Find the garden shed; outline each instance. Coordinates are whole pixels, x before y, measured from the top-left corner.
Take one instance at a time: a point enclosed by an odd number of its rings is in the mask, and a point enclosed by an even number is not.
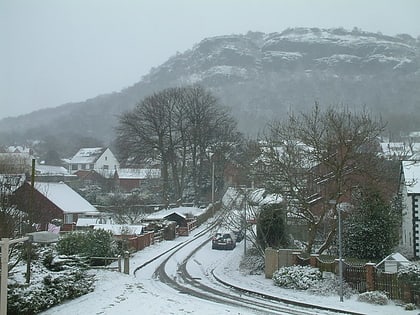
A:
[[[392,253],[386,257],[380,262],[376,265],[376,268],[385,272],[390,273],[396,273],[401,267],[406,266],[410,264],[410,261],[401,254],[399,253]]]

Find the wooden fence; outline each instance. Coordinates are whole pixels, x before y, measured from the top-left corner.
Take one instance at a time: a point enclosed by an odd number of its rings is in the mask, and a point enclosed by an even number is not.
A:
[[[409,283],[399,280],[396,273],[386,273],[376,268],[375,264],[370,263],[363,265],[353,265],[343,261],[343,280],[351,287],[360,293],[368,291],[380,291],[385,292],[390,299],[403,301],[407,303],[414,303],[420,306],[420,283]],[[322,260],[318,255],[313,255],[306,257],[300,253],[289,250],[276,250],[269,248],[266,251],[266,277],[271,278],[274,271],[283,266],[289,265],[311,266],[317,268],[322,272],[329,272],[338,275],[339,271],[339,260],[329,261]],[[287,259],[280,257],[285,255],[285,251],[290,257]],[[281,261],[288,261],[288,264],[282,264]]]

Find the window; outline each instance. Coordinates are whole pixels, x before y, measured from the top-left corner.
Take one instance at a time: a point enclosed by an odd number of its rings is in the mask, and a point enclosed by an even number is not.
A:
[[[110,169],[109,168],[109,165],[103,165],[103,169],[106,170]]]
[[[73,214],[65,214],[64,217],[64,224],[72,224],[74,220],[73,219]]]

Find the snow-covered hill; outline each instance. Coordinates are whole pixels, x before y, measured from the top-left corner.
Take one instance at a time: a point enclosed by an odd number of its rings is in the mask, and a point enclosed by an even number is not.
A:
[[[0,121],[0,144],[6,140],[15,142],[27,137],[44,138],[51,136],[62,139],[93,138],[99,139],[107,144],[112,140],[119,114],[132,108],[147,95],[167,87],[191,84],[200,84],[212,90],[224,104],[232,109],[232,114],[238,119],[240,130],[253,135],[262,129],[267,121],[282,116],[291,109],[304,110],[310,107],[317,101],[323,106],[342,104],[356,107],[364,105],[390,122],[389,126],[395,130],[417,128],[420,119],[412,115],[420,103],[420,41],[408,35],[388,36],[377,33],[371,33],[356,29],[350,31],[342,29],[292,28],[278,33],[249,32],[244,35],[229,35],[206,38],[187,51],[175,55],[161,65],[154,68],[136,84],[119,92],[100,96],[78,103],[66,104],[53,109],[46,109],[15,118],[8,118]]]

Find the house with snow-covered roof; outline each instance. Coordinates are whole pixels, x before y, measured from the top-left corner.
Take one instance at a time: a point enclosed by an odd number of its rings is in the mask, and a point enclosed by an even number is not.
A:
[[[30,183],[26,182],[15,191],[13,197],[18,209],[28,214],[29,220],[33,222],[38,230],[46,230],[50,222],[57,221],[62,223],[61,231],[70,231],[74,229],[79,216],[82,216],[86,214],[99,213],[98,210],[74,190],[64,183],[42,182],[36,182],[33,190]]]
[[[31,169],[32,165],[32,160],[34,159],[33,150],[25,147],[19,147],[11,146],[0,152],[0,163],[2,166],[3,171],[6,171],[10,173],[29,173]]]
[[[147,182],[152,182],[157,180],[161,177],[161,173],[160,169],[143,169],[125,168],[121,168],[116,171],[114,175],[118,185],[122,190],[127,191],[132,191],[132,190],[140,187]]]
[[[163,209],[149,215],[142,220],[145,222],[168,221],[176,222],[178,235],[182,235],[185,236],[189,234],[189,232],[197,226],[197,218],[205,213],[205,209],[194,207],[176,207],[178,208],[167,209]]]
[[[119,169],[119,163],[115,156],[109,148],[96,147],[94,148],[81,148],[69,161],[69,171],[73,174],[79,172],[85,172],[94,171],[107,178],[113,177],[115,170]]]

